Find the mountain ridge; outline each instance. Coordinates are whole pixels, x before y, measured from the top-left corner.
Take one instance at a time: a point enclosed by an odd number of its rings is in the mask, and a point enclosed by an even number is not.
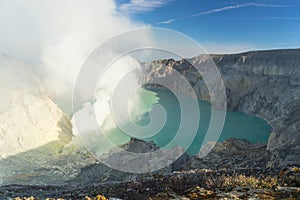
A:
[[[169,79],[173,84],[171,89],[187,93],[185,89],[180,87],[181,80],[177,79],[172,79],[172,75],[176,69],[190,82],[199,99],[210,101],[210,95],[203,79],[199,73],[193,66],[196,62],[201,65],[205,65],[205,61],[209,62],[213,61],[220,72],[225,85],[227,100],[227,108],[232,111],[239,111],[258,116],[266,120],[272,126],[273,130],[269,138],[267,150],[272,152],[272,157],[267,166],[269,167],[274,166],[298,164],[300,159],[300,80],[300,49],[284,50],[277,50],[253,51],[236,54],[215,55],[211,57],[207,55],[201,55],[193,58],[176,61],[172,59],[154,61],[143,65],[143,71],[140,75],[140,82],[155,81],[165,79]]]

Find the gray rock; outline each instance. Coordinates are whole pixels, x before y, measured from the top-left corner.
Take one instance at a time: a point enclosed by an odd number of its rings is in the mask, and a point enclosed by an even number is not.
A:
[[[282,169],[279,174],[279,178],[288,186],[293,187],[300,187],[300,168],[298,167],[292,166],[294,167],[290,167]]]
[[[269,167],[288,166],[293,162],[299,163],[300,145],[300,60],[300,49],[289,50],[256,51],[238,54],[224,55],[211,55],[211,58],[215,63],[221,73],[226,88],[228,109],[232,111],[239,111],[258,116],[266,120],[272,126],[273,130],[269,139],[267,149],[272,155],[266,166]],[[201,76],[192,66],[193,63],[201,63],[205,69],[205,64],[210,62],[206,57],[202,55],[191,59],[185,60],[175,61],[171,59],[167,60],[161,60],[148,63],[143,66],[144,70],[140,76],[140,81],[143,82],[147,81],[164,80],[172,81],[172,88],[181,92],[188,93],[181,86],[183,81],[178,79],[172,80],[172,74],[176,70],[183,74],[190,82],[198,97],[205,100],[210,100],[210,95],[204,82]]]
[[[270,156],[265,152],[266,145],[261,143],[252,143],[246,140],[230,138],[224,142],[220,143],[216,143],[211,151],[204,157],[201,156],[202,152],[201,152],[196,156],[191,157],[190,162],[186,165],[186,169],[228,169],[251,168],[264,168]],[[205,146],[210,146],[211,144],[209,143]]]
[[[155,176],[165,175],[171,173],[172,171],[179,170],[183,169],[189,160],[189,155],[184,154],[184,150],[180,147],[175,147],[170,150],[163,150],[162,153],[166,155],[165,163],[157,163],[166,166],[161,169],[150,172],[150,170],[143,174],[120,171],[111,168],[103,163],[111,163],[122,158],[122,160],[126,160],[126,163],[121,163],[127,168],[136,169],[134,168],[147,169],[152,166],[148,164],[153,162],[156,164],[155,162],[161,162],[161,160],[156,160],[154,157],[151,161],[145,155],[145,159],[138,158],[131,158],[127,159],[125,152],[141,153],[145,153],[157,151],[160,148],[152,142],[147,142],[140,140],[136,139],[132,139],[127,143],[119,147],[123,150],[117,149],[113,149],[101,159],[104,162],[95,164],[82,168],[81,172],[72,182],[88,183],[111,182],[117,182],[132,181],[138,178],[147,178]],[[175,162],[168,164],[168,159],[177,158],[175,157],[179,157]]]

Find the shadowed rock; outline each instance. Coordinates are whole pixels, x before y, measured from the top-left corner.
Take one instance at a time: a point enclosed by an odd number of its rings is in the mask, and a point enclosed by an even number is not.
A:
[[[204,81],[199,72],[193,68],[193,64],[201,65],[205,69],[206,65],[214,61],[222,75],[227,95],[228,109],[232,111],[239,111],[258,116],[266,120],[272,126],[273,130],[269,139],[267,149],[272,155],[266,165],[267,167],[297,165],[300,161],[300,60],[300,49],[286,50],[255,51],[238,54],[218,55],[211,55],[210,59],[202,55],[194,58],[177,61],[171,60],[161,60],[148,63],[143,66],[144,71],[140,76],[141,82],[167,79],[172,81],[173,89],[184,93],[188,92],[181,88],[181,79],[172,80],[172,75],[176,69],[187,78],[199,98],[210,101],[210,95]],[[190,65],[186,62],[190,60]]]

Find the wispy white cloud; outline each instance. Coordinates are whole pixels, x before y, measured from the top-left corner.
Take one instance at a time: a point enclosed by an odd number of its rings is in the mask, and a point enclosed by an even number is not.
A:
[[[143,12],[150,11],[163,6],[167,4],[170,0],[131,0],[129,1],[131,2],[120,5],[119,10],[123,12],[134,13],[138,13]]]
[[[300,18],[290,17],[266,17],[264,18],[270,19],[274,19],[287,20],[300,20]]]
[[[170,19],[156,23],[159,24],[169,24],[175,21],[177,19]]]
[[[229,10],[237,9],[247,7],[262,7],[279,8],[290,7],[289,5],[285,5],[269,4],[255,3],[251,2],[249,3],[234,5],[226,6],[219,8],[209,10],[201,12],[184,17],[179,18],[175,18],[156,23],[159,24],[169,24],[174,22],[180,19],[190,18],[202,16],[203,15],[207,15],[215,13],[223,12]],[[285,18],[277,17],[277,19],[287,19],[296,20],[299,18]],[[272,18],[275,19],[276,19],[276,17]]]
[[[275,8],[290,7],[287,5],[281,5],[269,4],[251,3],[244,3],[246,4],[232,5],[223,7],[206,11],[197,13],[189,16],[192,17],[196,17],[198,16],[210,14],[217,13],[229,10],[241,8],[246,7],[270,7]]]
[[[300,17],[290,17],[274,16],[268,16],[264,17],[242,17],[238,19],[247,20],[260,20],[264,19],[269,20],[289,20],[293,21],[293,20],[295,21],[300,20]]]

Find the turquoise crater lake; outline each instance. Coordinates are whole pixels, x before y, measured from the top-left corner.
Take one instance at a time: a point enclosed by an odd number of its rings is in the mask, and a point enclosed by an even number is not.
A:
[[[146,138],[143,140],[152,141],[160,147],[166,146],[174,137],[177,133],[181,118],[181,112],[178,100],[172,92],[166,89],[150,89],[144,90],[144,88],[140,94],[140,101],[142,101],[142,108],[149,111],[154,103],[159,104],[165,108],[167,115],[165,126],[161,129],[159,133],[152,137]],[[225,123],[221,134],[218,141],[221,142],[229,138],[237,138],[244,139],[255,142],[267,143],[271,128],[266,121],[260,118],[240,112],[231,112],[227,111]],[[191,145],[187,150],[187,154],[193,155],[197,154],[200,149],[209,125],[211,116],[211,103],[200,100],[198,101],[200,112],[200,119],[197,133]],[[113,143],[118,144],[126,143],[131,137],[120,130],[121,129],[116,128],[107,136]],[[151,121],[147,111],[143,115],[138,117],[137,124],[142,125],[146,125]],[[176,140],[174,144],[180,146],[180,143],[186,140],[189,136],[185,136]],[[186,95],[182,95],[187,99],[187,103],[191,97]],[[192,118],[188,120],[196,120]]]

